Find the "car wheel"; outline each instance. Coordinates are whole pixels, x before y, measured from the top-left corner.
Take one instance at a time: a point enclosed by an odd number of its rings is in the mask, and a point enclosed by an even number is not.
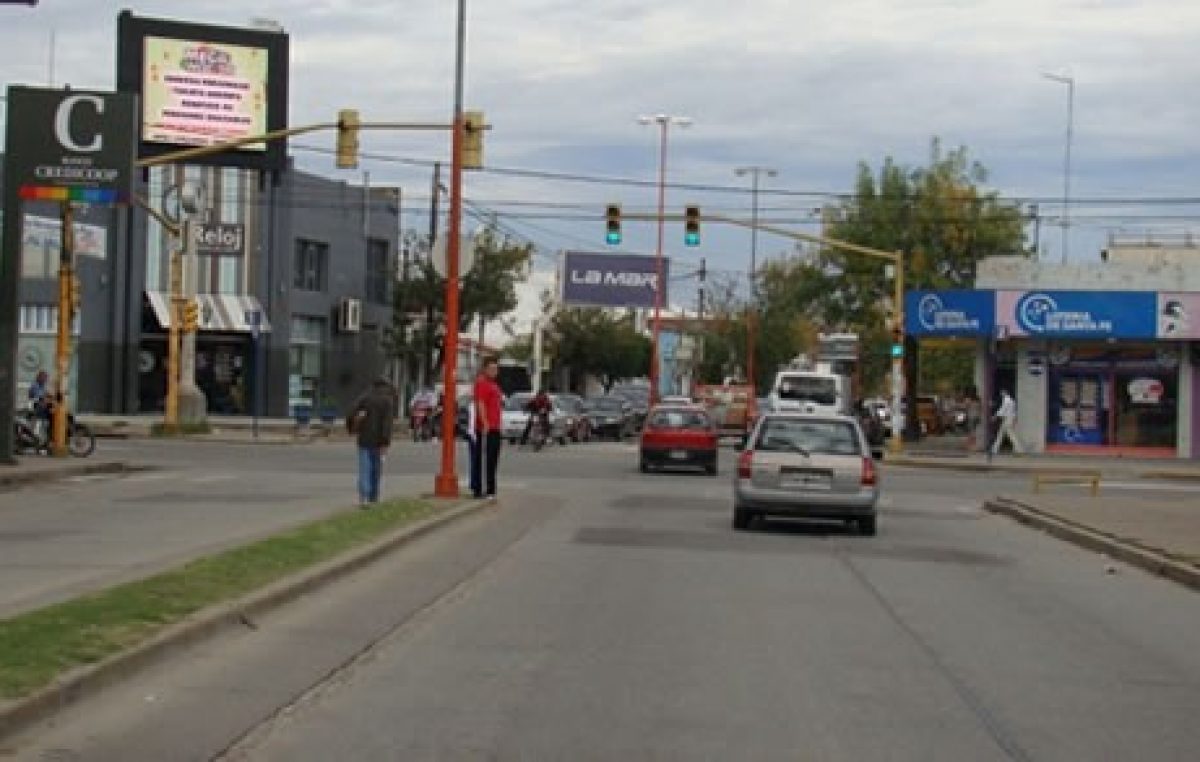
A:
[[[749,529],[751,523],[753,518],[753,513],[745,509],[735,508],[733,516],[732,525],[734,529],[743,531]]]
[[[858,529],[861,535],[866,536],[875,536],[877,533],[877,523],[875,515],[870,517],[858,519]]]
[[[718,466],[714,463],[705,466],[705,471],[707,475],[716,477],[718,474]]]
[[[641,473],[649,473],[650,469],[649,463],[645,459],[639,461],[639,469]]]

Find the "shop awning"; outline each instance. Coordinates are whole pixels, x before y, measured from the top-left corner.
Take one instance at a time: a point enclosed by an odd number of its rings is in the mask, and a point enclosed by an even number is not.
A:
[[[271,328],[261,304],[256,297],[249,295],[221,294],[199,294],[195,297],[199,304],[199,330],[217,332],[234,332],[249,333],[253,330],[250,321],[253,313],[257,311],[261,320],[259,331],[270,332]],[[167,330],[170,326],[170,296],[167,292],[155,291],[147,291],[146,295],[160,325]]]

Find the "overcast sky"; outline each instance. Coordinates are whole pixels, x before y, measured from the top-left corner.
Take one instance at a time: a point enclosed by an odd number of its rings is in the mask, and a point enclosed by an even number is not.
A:
[[[1041,76],[1042,71],[1069,74],[1076,80],[1072,186],[1077,226],[1071,229],[1070,257],[1095,260],[1107,233],[1200,230],[1200,204],[1149,205],[1141,200],[1200,198],[1200,63],[1200,3],[1181,0],[746,0],[468,0],[466,103],[488,113],[487,166],[649,182],[657,177],[658,133],[637,123],[636,116],[660,112],[690,116],[695,126],[670,133],[669,182],[738,188],[749,182],[733,175],[738,165],[768,165],[779,172],[760,199],[765,216],[802,223],[831,194],[850,190],[859,160],[876,166],[888,154],[907,164],[925,163],[931,137],[966,147],[991,171],[990,184],[1003,195],[1039,203],[1043,255],[1058,260],[1068,88]],[[127,7],[139,15],[237,26],[262,16],[279,22],[291,36],[291,123],[332,120],[338,108],[357,107],[368,120],[445,120],[452,106],[455,1],[289,0],[179,2],[162,0]],[[122,6],[91,0],[42,0],[36,8],[0,5],[0,81],[43,85],[49,80],[52,35],[54,84],[101,88],[113,87],[116,16]],[[652,210],[656,191],[646,185],[540,179],[490,171],[467,175],[466,196],[539,245],[545,266],[559,248],[602,249],[603,203],[616,200],[630,210]],[[449,155],[448,136],[438,133],[364,135],[363,150],[392,159],[363,161],[374,182],[404,186],[408,221],[424,227],[417,210],[428,204],[429,163]],[[677,224],[667,228],[667,248],[682,274],[704,257],[712,271],[743,271],[749,258],[747,233],[706,227],[701,248],[683,251]],[[670,189],[667,207],[678,212],[688,201],[729,213],[747,213],[750,197],[718,189]],[[653,251],[653,226],[628,223],[626,250]],[[306,169],[338,177],[329,156],[296,149],[297,161]],[[789,243],[766,236],[758,242],[763,257],[786,251]],[[304,146],[332,147],[332,134],[298,140]],[[1129,205],[1085,203],[1085,199],[1132,199]]]

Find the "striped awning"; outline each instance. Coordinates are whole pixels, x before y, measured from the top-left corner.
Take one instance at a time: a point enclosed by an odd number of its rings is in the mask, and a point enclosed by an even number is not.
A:
[[[260,316],[259,331],[270,332],[271,328],[261,304],[256,297],[249,295],[221,294],[197,294],[195,298],[199,304],[199,327],[201,331],[251,333],[252,329],[251,321],[253,313],[257,311]],[[170,296],[167,292],[155,291],[146,291],[147,297],[159,323],[165,329],[170,328]]]

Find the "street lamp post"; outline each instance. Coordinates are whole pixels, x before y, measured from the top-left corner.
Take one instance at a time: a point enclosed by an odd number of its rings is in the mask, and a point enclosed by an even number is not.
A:
[[[669,126],[689,127],[693,121],[687,117],[658,114],[651,116],[641,116],[637,119],[641,125],[657,124],[660,129],[657,230],[655,298],[653,314],[652,337],[652,351],[650,373],[651,389],[650,400],[652,404],[659,399],[659,358],[660,316],[664,283],[663,260],[665,201],[665,178]]]
[[[1063,216],[1061,221],[1062,231],[1062,260],[1065,264],[1067,257],[1070,220],[1070,198],[1071,158],[1073,134],[1073,109],[1075,80],[1072,76],[1047,73],[1043,73],[1043,77],[1050,80],[1067,86],[1067,116],[1064,179]]]
[[[755,337],[758,300],[756,259],[758,224],[758,202],[760,179],[764,175],[769,178],[777,176],[777,170],[760,166],[749,166],[736,169],[735,174],[740,177],[750,175],[752,200],[751,217],[752,222],[749,277],[750,297],[750,307],[747,323],[746,373],[749,384],[756,389],[755,348]]]
[[[434,492],[437,497],[454,498],[460,493],[455,464],[457,441],[455,430],[457,398],[457,375],[459,310],[460,230],[462,211],[462,152],[464,127],[463,108],[466,0],[458,0],[457,10],[456,61],[452,145],[452,159],[446,254],[445,316],[446,324],[443,348],[443,392],[444,396],[441,441],[442,446],[440,470],[435,479]]]

